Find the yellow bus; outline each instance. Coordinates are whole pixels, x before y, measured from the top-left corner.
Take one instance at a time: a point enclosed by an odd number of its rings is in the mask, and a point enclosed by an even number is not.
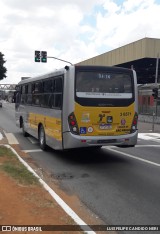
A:
[[[102,66],[64,66],[66,67],[46,74],[20,81],[17,87],[16,104],[15,103],[16,115],[16,125],[22,128],[23,136],[31,135],[38,139],[41,149],[45,150],[47,145],[54,149],[61,150],[86,147],[100,147],[109,145],[130,147],[136,145],[138,133],[137,127],[138,115],[138,97],[136,72],[130,69]]]

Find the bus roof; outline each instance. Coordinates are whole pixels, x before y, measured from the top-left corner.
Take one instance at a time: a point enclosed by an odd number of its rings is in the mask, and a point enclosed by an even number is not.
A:
[[[33,77],[31,77],[27,79],[21,80],[18,84],[18,85],[28,83],[35,81],[41,80],[42,79],[46,79],[52,77],[54,74],[54,76],[58,76],[64,74],[66,70],[63,68],[62,69],[58,69],[51,72],[40,75]]]
[[[40,75],[33,77],[31,77],[27,79],[21,80],[18,84],[18,85],[28,83],[35,81],[42,80],[40,79],[45,79],[49,78],[53,76],[57,76],[62,75],[68,70],[74,67],[79,69],[82,70],[93,70],[104,69],[102,70],[108,69],[106,70],[111,71],[115,70],[113,71],[126,72],[130,72],[134,70],[126,68],[125,68],[113,66],[99,66],[95,65],[97,66],[91,65],[75,65],[73,66],[66,66],[63,68],[55,70],[51,72]]]

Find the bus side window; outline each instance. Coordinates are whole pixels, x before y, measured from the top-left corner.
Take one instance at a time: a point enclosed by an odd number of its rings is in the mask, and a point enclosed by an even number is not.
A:
[[[26,101],[27,104],[30,105],[32,104],[32,85],[30,82],[28,85],[28,91]]]
[[[21,99],[21,103],[24,104],[25,104],[26,98],[26,86],[24,85],[22,86]]]
[[[44,107],[48,107],[49,94],[43,94],[42,106]]]
[[[63,86],[62,77],[55,79],[55,91],[54,89],[55,97],[55,106],[54,104],[55,108],[62,109],[62,98],[63,94],[62,96],[63,92]]]
[[[62,94],[55,94],[55,107],[61,109],[62,109]]]
[[[50,108],[54,108],[55,104],[55,95],[53,93],[49,95],[49,99],[48,103]]]
[[[48,80],[44,80],[43,83],[43,93],[41,102],[42,102],[41,106],[46,107],[50,107],[51,109],[51,97],[53,86],[52,88],[53,84],[52,79],[46,79]]]
[[[51,93],[52,91],[52,80],[50,79],[46,79],[48,80],[43,81],[43,92],[46,93]]]
[[[55,92],[60,92],[61,94],[63,90],[62,79],[62,78],[59,78],[55,79]]]
[[[42,82],[41,81],[39,82],[35,82],[33,86],[33,95],[32,96],[33,100],[33,104],[37,106],[40,106],[41,104],[42,96],[42,92],[43,90],[42,89],[43,85],[42,87]]]

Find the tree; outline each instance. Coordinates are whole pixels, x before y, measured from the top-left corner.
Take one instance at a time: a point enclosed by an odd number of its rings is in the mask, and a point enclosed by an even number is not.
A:
[[[7,70],[5,66],[4,68],[4,63],[6,62],[3,57],[4,57],[4,53],[3,55],[0,51],[0,80],[1,80],[7,77],[6,74]]]

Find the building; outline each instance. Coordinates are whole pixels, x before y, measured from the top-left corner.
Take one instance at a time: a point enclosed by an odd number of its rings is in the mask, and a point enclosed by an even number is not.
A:
[[[148,37],[142,39],[123,46],[113,50],[105,53],[83,61],[76,65],[92,65],[111,66],[115,66],[135,69],[137,76],[137,80],[139,92],[139,113],[148,115],[152,115],[154,111],[158,116],[160,116],[160,100],[155,101],[152,95],[152,89],[156,80],[159,85],[160,89],[160,65],[158,66],[157,60],[159,63],[160,51],[160,39],[150,38],[146,38]],[[156,74],[157,71],[157,76]]]
[[[80,62],[78,65],[93,65],[112,66],[116,66],[128,68],[132,68],[131,67],[135,69],[137,73],[137,80],[138,84],[155,83],[156,65],[157,58],[158,52],[160,57],[160,39],[148,38],[143,38],[143,39],[136,41],[118,48],[113,50],[86,60]],[[158,82],[160,82],[160,67],[159,65],[158,74]]]

